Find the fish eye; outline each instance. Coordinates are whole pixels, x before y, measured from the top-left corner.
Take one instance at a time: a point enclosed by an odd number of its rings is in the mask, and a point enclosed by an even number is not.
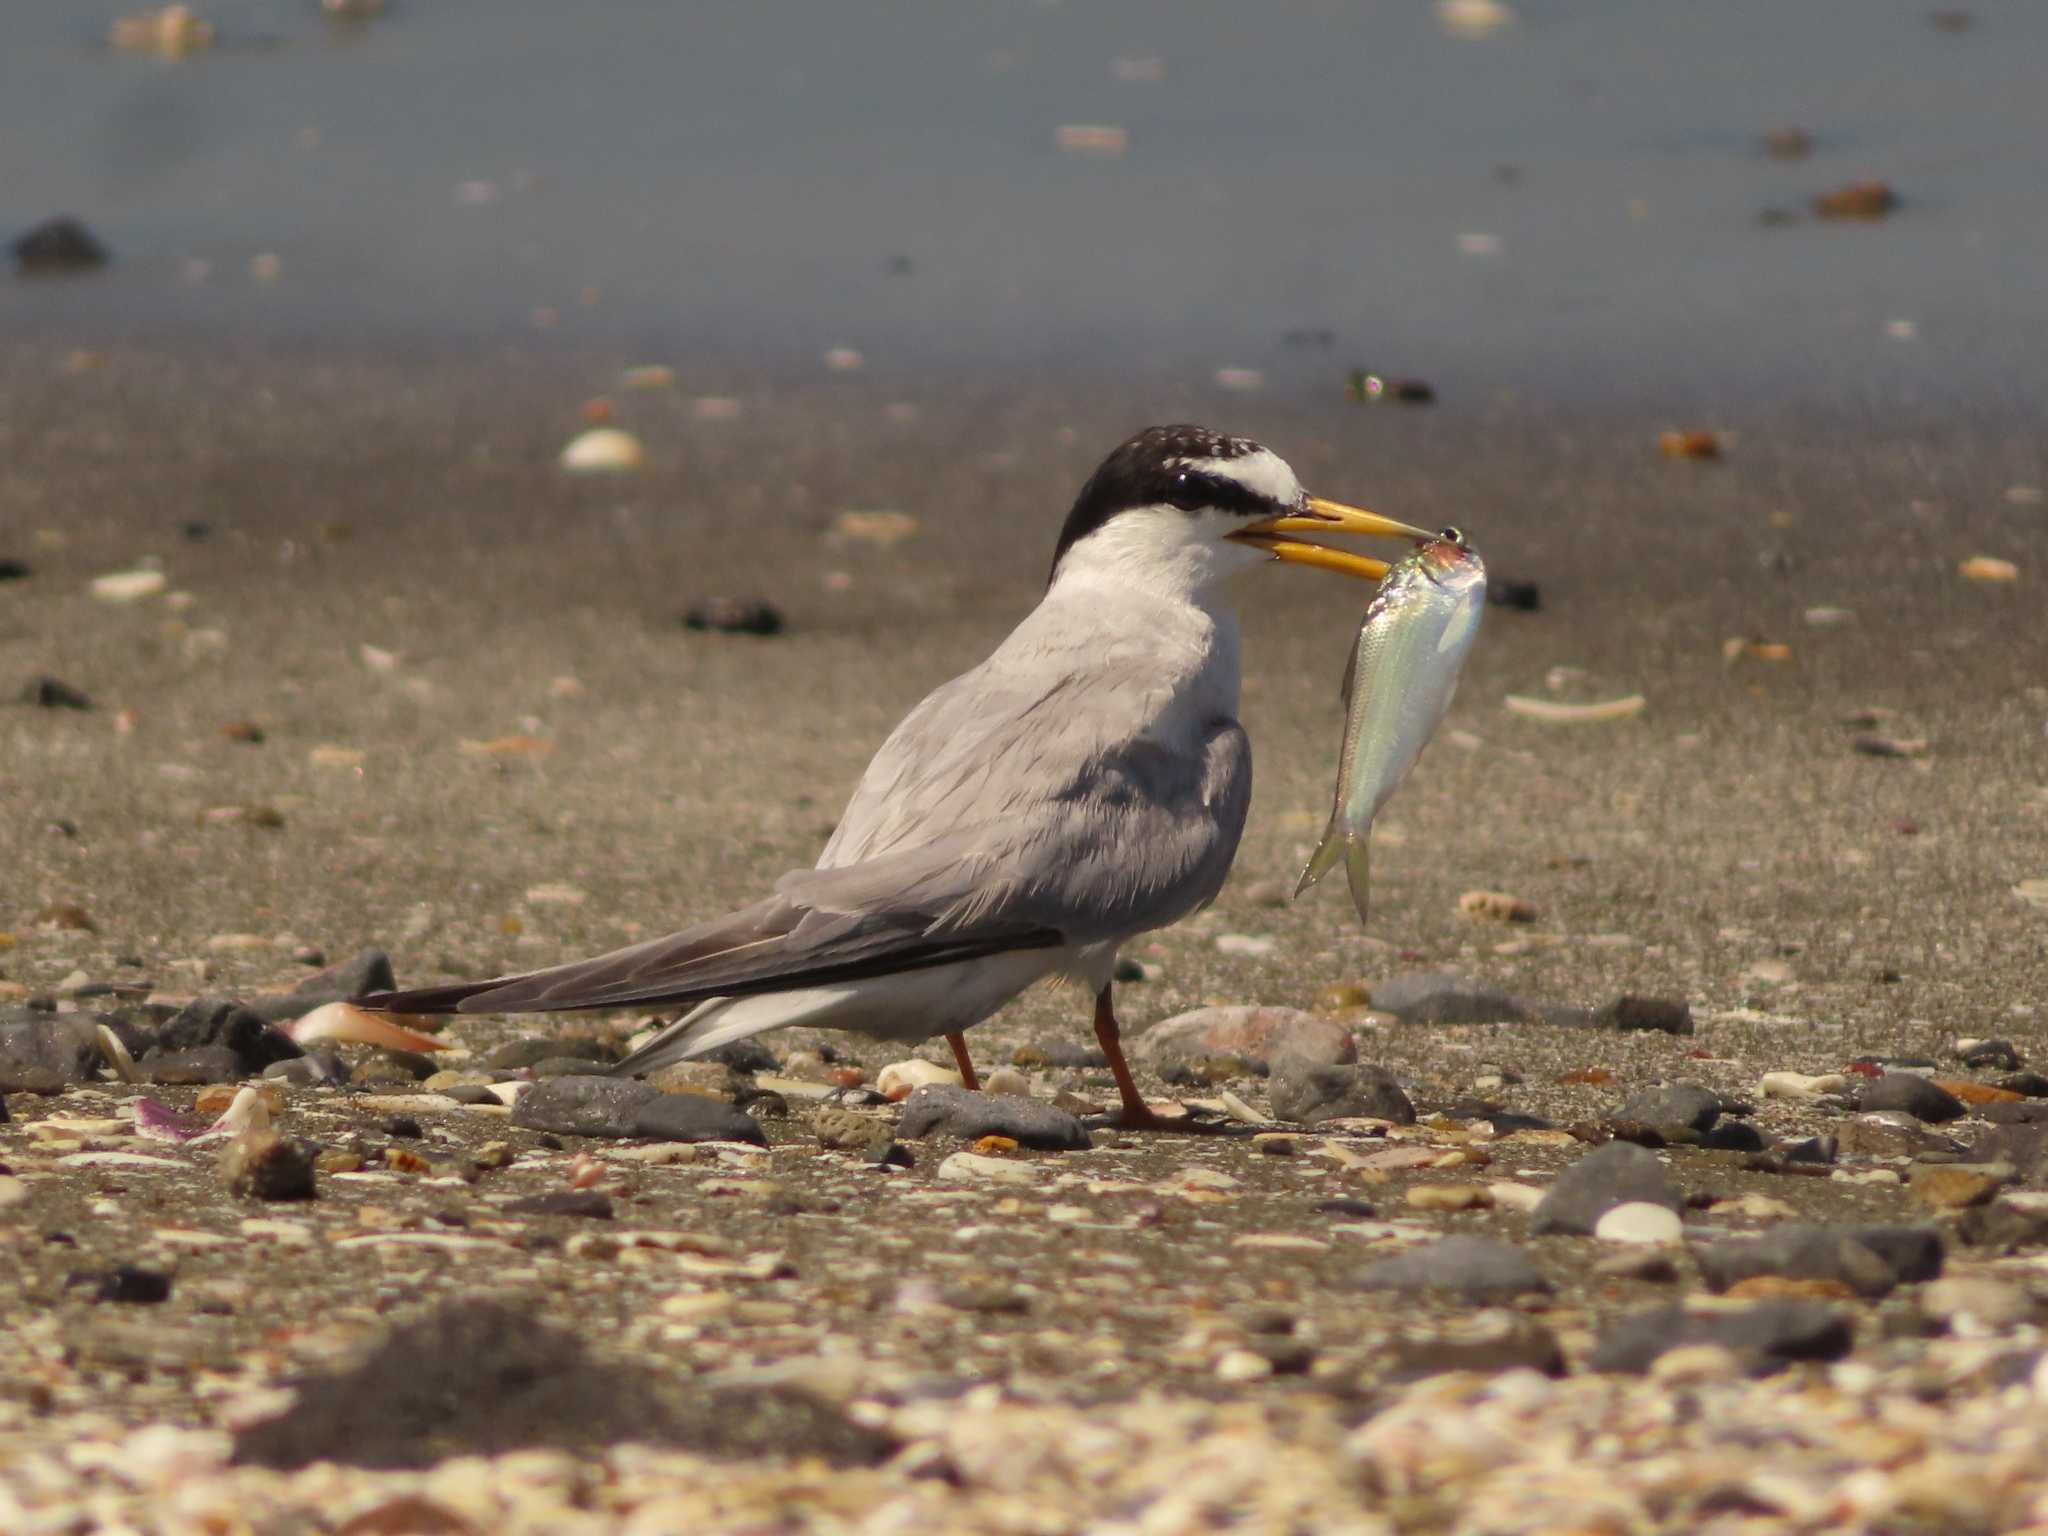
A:
[[[1466,539],[1461,529],[1455,526],[1447,526],[1441,530],[1438,536],[1440,540],[1462,547],[1466,544]]]

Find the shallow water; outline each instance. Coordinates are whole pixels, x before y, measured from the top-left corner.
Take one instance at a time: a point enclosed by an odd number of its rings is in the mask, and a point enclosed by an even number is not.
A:
[[[13,231],[61,209],[83,217],[117,253],[115,266],[83,281],[0,283],[0,328],[94,343],[142,335],[226,341],[535,339],[747,362],[811,360],[836,345],[905,367],[1086,364],[1259,369],[1270,392],[1333,390],[1352,365],[1425,375],[1449,396],[1659,397],[1677,409],[1756,396],[1926,405],[2021,396],[2048,307],[2037,150],[2048,137],[2048,95],[2037,88],[2048,10],[2019,3],[1973,5],[1967,30],[1946,32],[1916,3],[1527,4],[1491,36],[1460,37],[1426,4],[1017,4],[900,0],[881,6],[404,1],[365,27],[334,26],[310,4],[203,4],[220,44],[177,62],[113,53],[91,8],[0,2],[0,227]],[[1758,215],[1866,175],[1891,180],[1905,205],[1882,224],[1762,226]],[[1120,156],[1063,153],[1060,124],[1111,124],[1129,135]],[[1770,161],[1757,138],[1787,124],[1816,135],[1810,159]],[[259,252],[281,259],[273,282],[249,274]]]

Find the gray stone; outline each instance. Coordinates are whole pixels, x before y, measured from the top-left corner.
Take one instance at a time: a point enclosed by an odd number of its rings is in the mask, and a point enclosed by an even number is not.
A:
[[[642,1138],[684,1142],[734,1141],[766,1146],[766,1136],[756,1120],[745,1111],[723,1101],[696,1094],[658,1094],[640,1107],[634,1119],[631,1135]],[[525,1097],[549,1085],[543,1083]]]
[[[1702,1132],[1710,1130],[1722,1114],[1722,1100],[1719,1094],[1695,1082],[1681,1081],[1639,1091],[1629,1096],[1615,1112],[1617,1118],[1641,1122],[1660,1127],[1671,1125],[1683,1126]]]
[[[1688,1003],[1684,1000],[1623,995],[1598,1010],[1591,1019],[1595,1026],[1622,1032],[1660,1032],[1677,1036],[1690,1036],[1696,1031]]]
[[[1534,1370],[1553,1377],[1565,1374],[1566,1362],[1561,1345],[1553,1332],[1536,1319],[1499,1311],[1463,1321],[1438,1333],[1397,1337],[1388,1352],[1387,1371],[1390,1381],[1405,1381],[1452,1372],[1496,1373],[1512,1370]]]
[[[2006,1162],[2023,1182],[2037,1183],[2048,1177],[2048,1124],[1997,1124],[1978,1138],[1970,1150],[1972,1160],[1981,1163]]]
[[[1394,1015],[1406,1024],[1522,1023],[1530,1016],[1527,1006],[1507,994],[1472,983],[1449,972],[1405,972],[1371,985],[1373,1008]]]
[[[1417,1119],[1411,1101],[1390,1074],[1375,1065],[1322,1065],[1285,1055],[1273,1063],[1269,1088],[1272,1113],[1280,1120],[1301,1124],[1314,1124],[1337,1118],[1372,1118],[1410,1125]]]
[[[1834,1133],[1838,1151],[1849,1156],[1894,1158],[1915,1156],[1928,1152],[1960,1152],[1960,1144],[1946,1136],[1926,1130],[1908,1115],[1894,1111],[1880,1114],[1860,1114],[1837,1123]]]
[[[1442,1291],[1476,1302],[1503,1302],[1528,1293],[1548,1293],[1552,1286],[1519,1247],[1501,1240],[1460,1234],[1397,1255],[1369,1266],[1354,1282],[1359,1289],[1403,1292]]]
[[[1908,1072],[1887,1072],[1869,1083],[1861,1095],[1860,1106],[1865,1112],[1889,1110],[1902,1111],[1926,1123],[1941,1123],[1964,1117],[1968,1108],[1957,1098],[1928,1079]]]
[[[1721,1292],[1748,1278],[1764,1275],[1788,1278],[1839,1281],[1866,1299],[1882,1298],[1898,1284],[1930,1279],[1940,1272],[1943,1251],[1939,1234],[1931,1228],[1827,1226],[1789,1222],[1754,1238],[1724,1240],[1697,1250],[1695,1257],[1709,1287]]]
[[[1661,1161],[1651,1152],[1619,1140],[1600,1147],[1582,1157],[1559,1175],[1531,1215],[1530,1232],[1590,1235],[1602,1214],[1620,1204],[1641,1201],[1680,1210],[1682,1203]]]
[[[270,1064],[304,1055],[303,1049],[289,1037],[234,999],[218,997],[199,997],[162,1025],[141,1064],[154,1075],[154,1063],[163,1057],[187,1057],[186,1070],[198,1070],[203,1062],[222,1074],[211,1078],[179,1077],[177,1081],[229,1081],[239,1077],[260,1075]],[[234,1054],[234,1068],[221,1067],[220,1058],[194,1054],[209,1048],[220,1048]]]
[[[0,1016],[0,1091],[57,1094],[69,1085],[96,1077],[102,1058],[95,1025],[81,1014],[57,1015],[18,1008]]]
[[[372,993],[396,990],[395,976],[388,954],[375,947],[364,949],[347,961],[309,974],[288,993],[259,996],[246,1004],[250,1011],[270,1022],[292,1021],[328,1003],[355,1000]]]
[[[1210,1057],[1235,1056],[1260,1066],[1268,1066],[1282,1054],[1292,1054],[1314,1064],[1335,1065],[1356,1062],[1356,1045],[1350,1030],[1335,1021],[1289,1007],[1223,1006],[1198,1009],[1159,1022],[1137,1037],[1131,1054],[1161,1070]]]
[[[1832,1361],[1847,1355],[1854,1344],[1853,1326],[1847,1316],[1825,1305],[1801,1301],[1768,1301],[1744,1308],[1698,1314],[1674,1305],[1622,1318],[1602,1335],[1587,1364],[1597,1372],[1645,1373],[1659,1356],[1672,1349],[1700,1344],[1717,1345],[1732,1351],[1753,1374],[1768,1374],[1797,1361]]]
[[[896,1135],[913,1140],[939,1133],[971,1140],[988,1135],[1008,1136],[1023,1146],[1046,1150],[1082,1150],[1092,1146],[1090,1135],[1074,1115],[1047,1102],[1008,1094],[986,1094],[947,1084],[928,1084],[913,1091],[904,1102]]]
[[[588,1062],[608,1063],[615,1058],[601,1043],[588,1037],[521,1037],[501,1044],[487,1053],[480,1064],[485,1068],[496,1070],[517,1070],[529,1068],[542,1061],[575,1058]]]
[[[640,1134],[634,1129],[642,1108],[661,1096],[659,1090],[641,1081],[594,1076],[560,1077],[538,1082],[516,1100],[511,1118],[514,1125],[559,1134],[604,1137],[628,1137]]]

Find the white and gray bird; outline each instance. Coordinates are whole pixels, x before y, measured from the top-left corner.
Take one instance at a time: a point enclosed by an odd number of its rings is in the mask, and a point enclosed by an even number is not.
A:
[[[1424,541],[1432,534],[1354,507],[1308,496],[1285,461],[1257,443],[1186,425],[1148,428],[1114,450],[1084,486],[1062,528],[1044,597],[984,662],[932,692],[898,725],[869,765],[815,868],[788,872],[755,904],[684,930],[593,958],[524,974],[366,997],[363,1006],[402,1013],[688,1008],[615,1070],[635,1075],[786,1024],[843,1029],[908,1043],[946,1035],[970,1088],[976,1081],[962,1034],[1039,980],[1068,979],[1094,996],[1094,1028],[1120,1088],[1124,1125],[1156,1126],[1121,1052],[1110,987],[1119,946],[1206,907],[1225,883],[1251,798],[1251,751],[1238,715],[1240,630],[1226,590],[1231,578],[1276,559],[1379,580],[1385,563],[1303,539],[1302,534],[1349,534]]]

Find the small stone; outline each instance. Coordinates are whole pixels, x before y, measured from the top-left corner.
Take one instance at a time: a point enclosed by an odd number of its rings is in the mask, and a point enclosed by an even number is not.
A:
[[[1565,1370],[1565,1356],[1556,1335],[1537,1320],[1511,1312],[1493,1312],[1458,1322],[1437,1333],[1396,1337],[1388,1353],[1387,1370],[1390,1381],[1413,1380],[1449,1372],[1481,1372],[1534,1371],[1547,1376],[1562,1376]]]
[[[231,1140],[220,1157],[221,1176],[232,1194],[270,1201],[308,1199],[315,1195],[314,1160],[305,1147],[271,1130],[253,1130]]]
[[[2038,1183],[2048,1179],[2048,1124],[2034,1123],[1996,1124],[1980,1137],[1970,1149],[1969,1155],[1976,1164],[2002,1163],[2011,1167],[2020,1179],[2030,1183]]]
[[[1775,1299],[1740,1308],[1698,1313],[1674,1305],[1630,1316],[1611,1326],[1601,1337],[1587,1364],[1595,1371],[1643,1373],[1668,1351],[1698,1345],[1716,1345],[1733,1353],[1751,1374],[1764,1374],[1798,1361],[1839,1359],[1850,1351],[1855,1337],[1849,1318],[1822,1303]]]
[[[695,1094],[659,1094],[638,1108],[630,1135],[639,1138],[678,1142],[728,1141],[766,1146],[766,1135],[752,1115],[725,1102]],[[532,1096],[522,1097],[521,1106]]]
[[[1936,1280],[1922,1289],[1919,1299],[1923,1311],[1953,1326],[1966,1319],[1985,1330],[2002,1331],[2028,1324],[2039,1316],[2040,1307],[2021,1287],[1983,1276],[1957,1276]]]
[[[232,998],[202,997],[187,1005],[161,1027],[140,1062],[156,1082],[226,1081],[241,1076],[257,1076],[274,1063],[297,1058],[305,1053],[295,1041]]]
[[[1810,1075],[1789,1071],[1775,1071],[1764,1074],[1759,1081],[1758,1093],[1766,1099],[1811,1100],[1825,1096],[1845,1094],[1849,1088],[1849,1079],[1841,1074]]]
[[[638,437],[620,428],[600,427],[586,431],[570,441],[560,455],[560,467],[573,473],[586,474],[624,473],[639,468],[645,461],[645,451]]]
[[[1600,1241],[1634,1244],[1667,1244],[1679,1241],[1683,1232],[1683,1225],[1678,1213],[1665,1205],[1631,1200],[1607,1210],[1594,1225],[1593,1236]]]
[[[1874,1080],[1862,1091],[1860,1106],[1863,1111],[1897,1110],[1911,1115],[1922,1122],[1940,1123],[1963,1117],[1967,1112],[1966,1106],[1957,1098],[1928,1079],[1909,1072],[1887,1072]]]
[[[1091,1144],[1089,1134],[1076,1117],[1051,1103],[1014,1096],[972,1092],[953,1083],[921,1086],[905,1100],[896,1133],[903,1139],[918,1139],[938,1133],[970,1140],[992,1136],[1006,1137],[1023,1146],[1043,1150],[1086,1150]]]
[[[1937,1211],[1953,1211],[1988,1203],[2016,1172],[2009,1163],[1987,1165],[1920,1166],[1912,1170],[1909,1187],[1911,1193],[1923,1204]]]
[[[1215,1373],[1219,1381],[1236,1384],[1265,1379],[1274,1374],[1273,1364],[1265,1356],[1246,1349],[1232,1349],[1221,1356],[1215,1367]]]
[[[811,1130],[823,1147],[840,1150],[866,1150],[878,1135],[886,1137],[886,1128],[872,1116],[841,1108],[821,1108],[811,1115],[809,1122]]]
[[[1785,1224],[1754,1238],[1727,1239],[1698,1249],[1695,1254],[1703,1279],[1715,1290],[1727,1290],[1744,1281],[1758,1276],[1838,1282],[1864,1298],[1879,1299],[1901,1283],[1917,1283],[1941,1272],[1942,1242],[1933,1228]]]
[[[1373,1007],[1395,1016],[1404,1024],[1470,1024],[1523,1022],[1529,1017],[1527,1008],[1509,995],[1473,984],[1449,972],[1404,972],[1372,984]]]
[[[1036,1163],[1017,1159],[993,1157],[962,1151],[950,1155],[937,1168],[937,1178],[946,1181],[984,1181],[1015,1184],[1034,1184],[1041,1180],[1040,1166]]]
[[[586,1219],[611,1220],[615,1215],[613,1202],[609,1195],[588,1188],[546,1192],[509,1201],[499,1208],[507,1214],[530,1216],[560,1216]]]
[[[79,219],[59,215],[33,227],[15,239],[10,247],[19,273],[24,276],[39,277],[92,270],[105,264],[109,258],[106,249]]]
[[[55,677],[44,675],[32,679],[24,688],[20,696],[23,702],[34,707],[88,711],[94,707],[91,698],[81,690]]]
[[[562,1076],[535,1083],[513,1108],[512,1123],[524,1128],[562,1135],[629,1137],[638,1134],[635,1128],[642,1109],[664,1095],[651,1085],[635,1080],[596,1076]]]
[[[1161,1070],[1200,1059],[1235,1056],[1265,1069],[1282,1054],[1292,1054],[1308,1062],[1329,1065],[1345,1064],[1356,1061],[1356,1047],[1350,1030],[1333,1021],[1291,1007],[1225,1006],[1199,1009],[1161,1021],[1137,1036],[1131,1054]]]
[[[1556,1179],[1531,1217],[1531,1233],[1539,1234],[1552,1232],[1591,1234],[1602,1216],[1615,1207],[1629,1202],[1647,1202],[1678,1211],[1681,1203],[1663,1165],[1654,1154],[1625,1142],[1616,1141],[1595,1149],[1564,1170]]]
[[[70,1085],[96,1078],[103,1058],[98,1033],[88,1015],[52,1015],[29,1010],[9,1010],[0,1016],[0,1091],[58,1094]]]
[[[1695,1082],[1682,1081],[1638,1092],[1627,1098],[1616,1112],[1616,1118],[1641,1122],[1656,1126],[1677,1125],[1704,1132],[1712,1128],[1723,1112],[1723,1103],[1719,1094]]]
[[[962,1078],[957,1070],[924,1059],[913,1058],[890,1063],[877,1074],[876,1089],[891,1102],[904,1102],[920,1087],[931,1085],[949,1086],[964,1089]]]
[[[168,585],[164,571],[152,569],[138,569],[105,574],[92,580],[89,590],[94,597],[105,602],[124,604],[162,593]]]
[[[1976,556],[1964,560],[1958,567],[1959,573],[1964,579],[1978,583],[2003,584],[2017,582],[2020,568],[2013,562],[2002,558],[1989,556]]]
[[[1674,1347],[1657,1356],[1648,1373],[1652,1378],[1667,1387],[1692,1386],[1735,1380],[1744,1374],[1743,1362],[1735,1352],[1721,1344],[1703,1343]]]
[[[1459,897],[1457,907],[1460,915],[1473,920],[1507,923],[1527,923],[1535,921],[1539,911],[1532,902],[1505,892],[1479,889],[1467,891]]]
[[[1872,179],[1854,182],[1816,196],[1812,203],[1813,212],[1823,220],[1876,221],[1886,217],[1899,206],[1899,198],[1888,182]]]
[[[2003,1039],[1973,1039],[1957,1041],[1955,1047],[1956,1058],[1965,1066],[1974,1070],[2017,1072],[2023,1065],[2022,1056],[2010,1041]]]
[[[1371,1007],[1372,995],[1368,987],[1352,983],[1337,983],[1324,986],[1318,991],[1312,1003],[1312,1010],[1318,1013],[1330,1013]]]
[[[1491,1209],[1494,1199],[1486,1186],[1467,1183],[1426,1183],[1410,1187],[1404,1196],[1410,1208],[1421,1211],[1461,1211]]]
[[[1670,1248],[1664,1245],[1630,1246],[1599,1260],[1593,1267],[1593,1273],[1597,1278],[1629,1280],[1655,1284],[1670,1284],[1679,1280],[1679,1270]]]
[[[1309,1125],[1340,1118],[1371,1118],[1407,1125],[1415,1123],[1416,1115],[1412,1102],[1389,1073],[1374,1065],[1322,1065],[1288,1054],[1273,1063],[1270,1090],[1271,1111],[1278,1120]]]
[[[774,605],[758,598],[711,597],[694,603],[684,611],[681,622],[687,630],[733,634],[745,634],[764,637],[779,634],[785,627],[784,616]]]
[[[1696,1031],[1690,1008],[1686,1000],[1632,995],[1622,995],[1598,1010],[1593,1019],[1595,1027],[1624,1032],[1659,1032],[1677,1036],[1690,1036]]]
[[[170,1298],[172,1286],[171,1276],[163,1272],[130,1265],[120,1265],[98,1276],[94,1294],[95,1301],[123,1304],[161,1304]]]
[[[1504,1302],[1525,1294],[1549,1292],[1551,1285],[1519,1247],[1501,1240],[1460,1234],[1371,1264],[1354,1282],[1358,1289],[1403,1292],[1444,1291],[1476,1303]]]

